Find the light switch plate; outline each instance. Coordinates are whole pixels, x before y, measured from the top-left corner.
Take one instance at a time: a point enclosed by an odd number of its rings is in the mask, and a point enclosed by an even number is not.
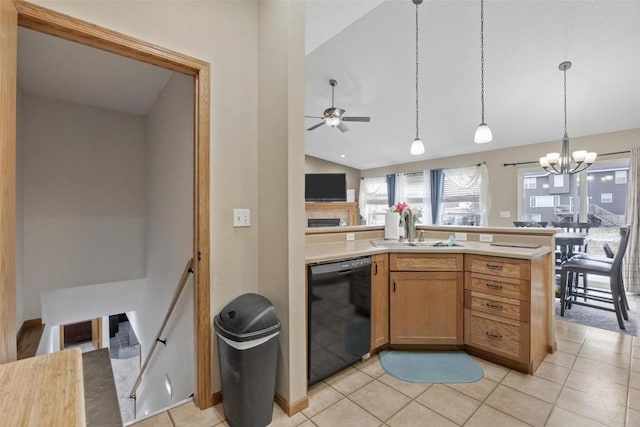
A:
[[[511,216],[511,212],[509,211],[500,211],[500,217],[503,218],[510,218]]]
[[[455,235],[456,240],[461,241],[466,241],[467,239],[467,233],[464,233],[456,232]]]
[[[234,209],[233,212],[234,217],[233,218],[233,223],[234,227],[250,227],[250,209]]]

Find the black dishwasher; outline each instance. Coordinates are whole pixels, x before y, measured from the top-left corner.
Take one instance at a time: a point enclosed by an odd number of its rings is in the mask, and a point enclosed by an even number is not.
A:
[[[308,374],[308,385],[315,384],[360,360],[370,349],[371,266],[370,256],[332,262],[314,264],[308,265],[308,346],[307,350]]]

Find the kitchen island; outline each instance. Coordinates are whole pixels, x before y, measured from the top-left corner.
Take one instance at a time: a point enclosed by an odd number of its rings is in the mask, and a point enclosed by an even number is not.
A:
[[[307,265],[366,256],[372,256],[371,305],[371,352],[387,348],[461,350],[524,373],[533,373],[548,353],[555,350],[553,307],[553,264],[554,230],[527,230],[511,228],[447,227],[430,226],[417,228],[425,234],[427,242],[419,246],[390,245],[386,247],[372,244],[383,237],[383,227],[336,227],[324,230],[308,230],[304,256]],[[456,232],[458,246],[429,246],[427,241],[443,241]]]

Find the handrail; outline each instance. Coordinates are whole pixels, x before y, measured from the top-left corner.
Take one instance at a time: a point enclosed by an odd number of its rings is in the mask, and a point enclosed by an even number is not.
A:
[[[164,317],[163,321],[143,364],[130,394],[129,397],[136,400],[136,391],[141,382],[143,374],[157,345],[158,342],[162,342],[166,344],[166,340],[160,340],[160,338],[184,287],[188,279],[189,274],[193,272],[193,259],[189,259],[181,276],[178,286],[175,291],[171,302]]]

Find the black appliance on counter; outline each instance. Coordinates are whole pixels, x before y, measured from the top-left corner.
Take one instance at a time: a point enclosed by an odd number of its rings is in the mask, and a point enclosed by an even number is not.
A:
[[[340,371],[362,359],[370,350],[371,257],[363,257],[352,259],[308,265],[308,385],[314,384]]]

